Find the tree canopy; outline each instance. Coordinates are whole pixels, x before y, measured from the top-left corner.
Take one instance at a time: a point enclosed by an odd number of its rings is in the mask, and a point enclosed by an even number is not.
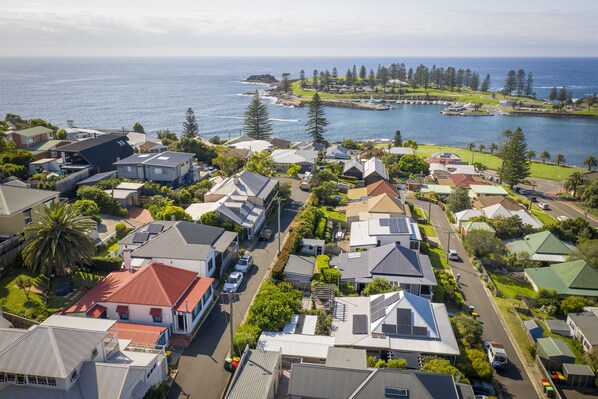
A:
[[[469,197],[468,191],[462,187],[458,187],[451,192],[447,199],[447,207],[451,212],[456,213],[471,208],[471,201]]]
[[[249,159],[246,164],[246,169],[251,172],[264,176],[268,177],[274,175],[274,162],[272,157],[268,151],[262,151],[260,152],[255,152],[250,155]]]
[[[367,284],[362,293],[362,294],[367,296],[386,293],[397,291],[398,287],[392,286],[388,280],[379,277],[375,277],[371,282]]]
[[[199,130],[198,126],[194,112],[192,108],[188,108],[186,112],[186,116],[185,121],[183,124],[182,137],[187,138],[194,138],[199,134]]]
[[[500,152],[500,156],[503,160],[503,164],[499,174],[502,181],[508,184],[512,188],[530,175],[530,166],[527,157],[527,146],[524,134],[520,127],[513,132],[506,130],[503,134],[503,140]]]
[[[427,175],[429,172],[429,164],[422,158],[416,155],[412,154],[408,154],[401,157],[398,161],[398,167],[400,171],[406,174],[413,175],[417,175],[422,174]]]
[[[271,138],[272,126],[269,117],[268,107],[261,100],[258,91],[256,91],[252,100],[248,106],[245,114],[244,125],[243,129],[248,136],[257,140],[265,140]]]
[[[315,142],[320,143],[325,143],[324,135],[326,127],[329,123],[325,117],[324,107],[321,101],[319,94],[316,92],[309,103],[308,118],[306,125],[306,130],[311,139]]]

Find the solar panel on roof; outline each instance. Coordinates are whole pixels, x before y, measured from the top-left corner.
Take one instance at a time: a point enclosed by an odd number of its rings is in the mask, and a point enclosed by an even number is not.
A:
[[[398,292],[396,292],[392,294],[392,295],[385,299],[384,303],[386,308],[387,307],[389,306],[400,299],[400,293]]]
[[[143,243],[147,241],[149,237],[149,233],[147,232],[138,232],[134,234],[133,239],[133,243]]]
[[[401,219],[393,218],[395,219],[390,219],[390,223],[389,225],[391,234],[392,233],[400,233],[407,232],[408,228],[405,219]]]
[[[397,327],[396,325],[388,324],[382,324],[381,329],[382,327],[382,332],[386,334],[396,334],[397,332]]]
[[[380,219],[379,222],[380,226],[389,226],[389,219]]]
[[[353,334],[368,334],[368,325],[367,327],[368,320],[367,315],[357,314],[359,315],[353,315]]]
[[[375,321],[380,319],[385,316],[385,308],[382,308],[372,313],[371,314],[372,321]]]
[[[427,336],[428,334],[428,329],[425,327],[413,326],[413,334],[417,336]]]
[[[397,328],[397,333],[401,335],[412,335],[412,329],[410,325],[409,326],[405,325],[398,325]]]
[[[159,233],[163,230],[164,226],[165,225],[160,224],[152,223],[148,226],[147,232],[151,234],[155,234]]]

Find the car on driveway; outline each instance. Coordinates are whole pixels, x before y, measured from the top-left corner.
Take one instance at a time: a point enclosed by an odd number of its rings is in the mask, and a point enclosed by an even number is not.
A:
[[[229,276],[225,283],[223,288],[224,292],[237,292],[240,287],[242,283],[244,278],[243,273],[237,271],[233,271]]]
[[[456,250],[452,249],[449,249],[448,252],[448,258],[449,260],[453,260],[455,261],[460,259],[458,254]]]
[[[569,219],[569,217],[564,215],[560,215],[556,217],[557,221],[561,222]]]
[[[253,259],[250,253],[245,253],[237,262],[235,265],[234,270],[242,273],[246,273],[253,265]]]
[[[492,384],[486,381],[471,379],[470,382],[475,395],[495,396],[495,392],[494,388]]]
[[[550,208],[548,204],[546,203],[538,203],[537,206],[542,210],[549,210]]]

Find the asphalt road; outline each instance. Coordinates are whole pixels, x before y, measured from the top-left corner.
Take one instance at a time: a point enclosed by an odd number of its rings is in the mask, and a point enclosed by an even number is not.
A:
[[[460,240],[453,233],[450,240],[450,249],[456,249],[461,259],[460,261],[449,261],[450,265],[455,275],[461,274],[460,283],[465,301],[468,305],[473,305],[480,316],[478,320],[484,325],[483,339],[503,342],[510,363],[506,368],[495,372],[495,377],[503,391],[503,398],[535,398],[537,394],[522,365],[522,361],[518,356],[502,323],[485,291],[482,281],[478,276]],[[452,232],[451,227],[442,210],[436,205],[431,206],[431,219],[444,249],[448,249],[448,232]],[[428,203],[410,199],[413,203],[427,210]]]
[[[183,353],[178,364],[179,371],[170,392],[169,398],[220,399],[230,374],[224,369],[224,359],[230,347],[229,322],[229,302],[221,297],[216,304],[191,344]],[[262,282],[278,250],[277,234],[273,234],[269,242],[259,242],[256,247],[251,253],[254,259],[254,266],[251,270],[251,274],[241,288],[233,305],[233,323],[235,327],[239,325],[247,311],[252,299]],[[281,240],[288,231],[288,227],[309,194],[298,189],[298,181],[293,181],[292,200],[286,204],[281,214]]]

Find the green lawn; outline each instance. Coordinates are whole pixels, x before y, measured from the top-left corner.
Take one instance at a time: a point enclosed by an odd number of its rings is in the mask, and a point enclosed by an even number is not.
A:
[[[419,223],[418,224],[418,225],[424,232],[427,237],[437,237],[437,234],[434,228],[431,224]]]
[[[532,206],[532,208],[531,213],[541,222],[545,225],[549,225],[555,223],[556,223],[556,219],[553,218],[553,217],[536,207],[538,206]]]
[[[44,319],[48,316],[61,310],[68,304],[74,300],[73,296],[68,299],[54,295],[54,290],[61,283],[70,279],[69,277],[58,277],[53,280],[50,294],[48,297],[47,307],[44,303],[44,292],[48,283],[48,278],[21,268],[9,271],[9,274],[0,280],[0,306],[8,312],[40,321]],[[73,277],[75,289],[92,286],[104,276],[102,275],[85,272],[75,272]],[[33,279],[34,286],[29,293],[29,300],[27,300],[26,295],[23,290],[16,287],[16,281],[19,276],[26,276]]]
[[[515,303],[513,299],[499,298],[494,297],[495,300],[506,322],[508,327],[515,339],[524,357],[528,364],[532,364],[534,361],[528,350],[531,344],[523,327],[517,316],[511,306]]]
[[[346,220],[346,216],[344,212],[340,212],[335,210],[330,210],[325,206],[320,206],[319,208],[324,214],[327,218],[332,219],[339,221],[344,221]]]
[[[463,160],[471,163],[473,154],[473,162],[482,162],[488,169],[496,171],[501,168],[502,162],[500,158],[487,152],[481,153],[477,151],[473,152],[463,148],[447,146],[420,145],[415,154],[426,158],[437,152],[451,152],[460,156]],[[586,169],[572,167],[558,166],[551,164],[543,164],[540,162],[532,162],[530,169],[531,177],[549,180],[563,181],[572,173],[578,171],[583,173]],[[487,147],[490,143],[484,143]]]
[[[116,242],[110,246],[99,253],[98,252],[98,256],[107,256],[118,248],[118,242]]]
[[[529,283],[523,282],[518,281],[512,278],[508,275],[497,273],[487,268],[487,273],[492,279],[494,283],[497,287],[503,294],[505,298],[509,298],[514,299],[519,295],[534,298],[536,297],[536,293],[533,289]]]
[[[433,267],[439,269],[451,269],[446,259],[446,254],[442,247],[442,246],[431,243],[430,246],[430,251],[429,255],[430,261]]]

